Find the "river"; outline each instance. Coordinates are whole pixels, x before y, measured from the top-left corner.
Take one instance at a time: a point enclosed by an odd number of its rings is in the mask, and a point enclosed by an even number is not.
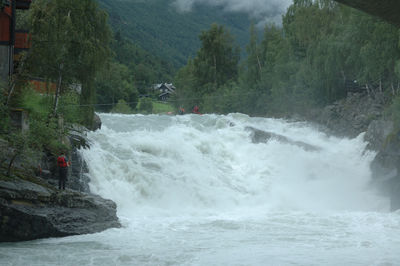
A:
[[[92,148],[80,150],[88,165],[92,192],[117,202],[117,212],[123,227],[95,234],[4,244],[0,245],[0,265],[231,265],[400,265],[400,212],[389,213],[389,200],[371,186],[371,172],[369,166],[376,154],[365,150],[367,143],[363,141],[363,134],[354,139],[330,137],[308,123],[262,118],[253,118],[242,114],[169,116],[165,115],[122,115],[100,114],[103,124],[102,129],[88,134]],[[274,133],[319,148],[314,150],[273,139],[265,143],[253,143],[250,127]]]

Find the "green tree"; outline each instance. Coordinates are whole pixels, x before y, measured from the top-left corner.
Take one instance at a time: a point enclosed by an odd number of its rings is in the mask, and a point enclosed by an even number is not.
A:
[[[107,16],[104,12],[99,10],[96,2],[92,0],[60,0],[56,1],[38,0],[32,4],[31,17],[31,30],[33,38],[32,50],[29,57],[30,73],[52,81],[57,82],[57,90],[53,109],[54,113],[57,111],[59,96],[65,89],[65,85],[74,82],[82,84],[81,102],[84,121],[86,125],[91,126],[93,111],[94,95],[95,97],[94,79],[97,71],[101,69],[110,55],[109,44],[111,34],[107,21]]]
[[[250,41],[246,49],[248,55],[246,61],[245,66],[246,70],[244,76],[245,74],[245,81],[249,89],[252,89],[256,87],[258,82],[260,81],[263,64],[262,59],[262,51],[258,42],[257,32],[253,23],[250,29]]]
[[[175,74],[174,82],[177,88],[178,88],[174,96],[174,103],[176,108],[182,107],[186,110],[190,110],[194,105],[198,105],[201,103],[202,95],[196,84],[196,78],[194,75],[194,69],[193,60],[188,60],[188,64],[184,67],[177,71],[176,76]]]
[[[213,112],[212,103],[216,102],[215,98],[220,98],[225,92],[219,91],[225,84],[237,81],[238,76],[239,49],[235,44],[233,38],[225,28],[216,24],[212,24],[210,29],[201,33],[199,37],[201,43],[201,47],[198,51],[196,57],[188,60],[188,64],[177,72],[174,81],[178,89],[174,99],[176,107],[183,107],[188,111],[195,105],[205,104],[204,110]],[[218,105],[224,105],[219,102]]]
[[[96,83],[95,83],[97,94],[96,93],[98,106],[97,109],[101,111],[110,111],[115,104],[116,104],[118,100],[123,100],[128,103],[132,109],[136,109],[138,93],[134,85],[133,77],[132,73],[126,65],[115,62],[110,62],[107,67],[100,71],[96,77]]]
[[[212,24],[210,29],[201,33],[199,37],[202,45],[193,61],[194,67],[194,75],[199,86],[203,92],[211,92],[216,90],[219,86],[224,84],[230,80],[236,80],[238,75],[239,48],[234,43],[234,39],[224,27],[216,24]]]

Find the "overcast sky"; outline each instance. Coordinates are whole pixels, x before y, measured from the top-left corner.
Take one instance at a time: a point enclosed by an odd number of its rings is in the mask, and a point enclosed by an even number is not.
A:
[[[173,5],[181,12],[190,12],[195,5],[199,4],[203,4],[211,6],[222,6],[226,12],[244,12],[248,14],[252,18],[261,26],[267,23],[272,23],[281,24],[281,19],[282,15],[286,12],[287,7],[292,3],[292,0],[174,0]]]

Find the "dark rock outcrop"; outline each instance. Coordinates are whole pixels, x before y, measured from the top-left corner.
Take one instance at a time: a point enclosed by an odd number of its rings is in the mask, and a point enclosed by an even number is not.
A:
[[[251,131],[251,138],[253,143],[266,143],[272,139],[274,139],[280,142],[285,143],[286,143],[300,147],[308,151],[319,151],[320,149],[319,147],[300,141],[295,141],[288,138],[282,135],[277,134],[275,133],[264,131],[251,127],[246,127],[246,130]]]
[[[375,120],[379,120],[382,119],[385,100],[383,96],[377,95],[375,97],[371,97],[365,93],[349,93],[346,98],[324,108],[321,113],[317,113],[316,117],[311,118],[312,120],[325,126],[334,132],[335,135],[349,137],[355,137],[362,132],[366,132],[371,122]]]
[[[97,129],[101,129],[101,127],[102,123],[100,118],[95,112],[93,119],[92,126],[91,130],[96,131]]]
[[[71,154],[70,158],[72,163],[68,174],[69,177],[67,181],[67,187],[77,191],[84,192],[90,192],[89,184],[90,180],[88,176],[88,168],[86,163],[82,157],[81,156],[78,150],[74,149],[71,153]]]
[[[75,124],[68,127],[68,140],[74,148],[78,149],[82,147],[85,148],[89,148],[88,139],[87,141],[86,135],[89,130],[87,128]]]
[[[116,204],[110,200],[107,200],[95,195],[70,191],[57,191],[52,187],[44,183],[35,183],[16,178],[12,180],[0,180],[0,242],[31,240],[40,238],[57,237],[98,232],[106,229],[120,226],[116,213]]]
[[[368,143],[368,148],[375,151],[378,151],[382,149],[389,135],[393,132],[394,128],[394,124],[390,121],[386,121],[381,119],[382,120],[374,120],[370,123],[368,127],[365,135],[364,138],[369,144]]]

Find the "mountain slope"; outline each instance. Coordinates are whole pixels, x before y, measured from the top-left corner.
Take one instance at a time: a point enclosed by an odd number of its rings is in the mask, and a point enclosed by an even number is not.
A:
[[[238,44],[243,48],[246,44],[248,40],[248,30],[250,26],[250,20],[246,14],[232,13],[226,13],[220,8],[213,9],[202,6],[196,6],[193,11],[185,13],[178,12],[172,5],[172,0],[98,0],[100,5],[109,13],[111,25],[115,31],[121,31],[121,33],[143,48],[152,53],[173,63],[176,67],[180,67],[186,63],[189,56],[193,57],[200,46],[198,37],[202,30],[208,30],[213,22],[226,26],[235,37]]]

